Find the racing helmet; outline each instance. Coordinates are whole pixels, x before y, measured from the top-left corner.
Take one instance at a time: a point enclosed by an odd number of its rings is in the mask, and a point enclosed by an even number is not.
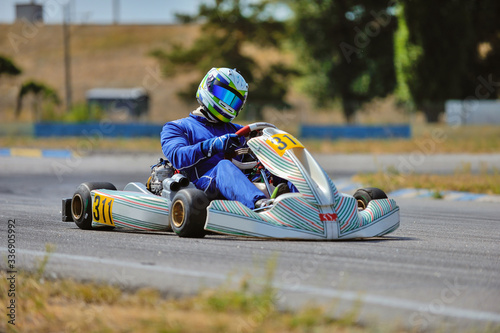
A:
[[[212,120],[216,120],[227,123],[232,121],[238,115],[244,104],[248,95],[248,85],[244,78],[235,69],[223,68],[212,68],[205,76],[199,86],[196,95],[198,101],[204,109],[204,114]]]

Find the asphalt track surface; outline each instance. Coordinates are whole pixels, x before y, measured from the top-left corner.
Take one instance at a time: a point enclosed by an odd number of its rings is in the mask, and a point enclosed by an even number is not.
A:
[[[44,256],[46,243],[55,244],[55,252],[51,254],[46,271],[52,277],[68,276],[85,280],[107,281],[128,288],[152,286],[173,295],[183,295],[196,292],[202,288],[226,285],[235,286],[245,276],[250,275],[256,286],[263,281],[268,263],[275,261],[273,284],[277,291],[278,304],[283,307],[296,307],[309,302],[328,305],[337,316],[360,306],[360,320],[366,323],[378,322],[423,329],[471,331],[500,326],[500,207],[492,203],[460,202],[425,199],[397,199],[401,209],[401,227],[389,236],[365,240],[330,242],[285,241],[248,239],[211,234],[202,239],[182,239],[168,232],[88,231],[79,230],[74,223],[62,223],[60,213],[61,199],[70,197],[79,183],[86,181],[110,181],[120,189],[130,181],[145,181],[149,167],[156,159],[151,156],[98,156],[64,159],[40,159],[9,157],[0,157],[0,251],[3,258],[7,252],[7,220],[16,220],[16,263],[18,268],[33,269],[37,258]],[[357,169],[347,163],[329,173],[344,175]],[[241,321],[241,332],[254,327],[258,317]],[[331,167],[340,158],[321,156],[317,159]],[[6,262],[2,259],[0,268],[5,269]],[[445,163],[453,171],[451,163]]]

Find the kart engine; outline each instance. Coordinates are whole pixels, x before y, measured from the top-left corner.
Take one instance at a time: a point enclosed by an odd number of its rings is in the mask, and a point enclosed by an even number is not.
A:
[[[174,173],[174,169],[170,162],[161,158],[160,158],[158,164],[151,166],[151,175],[148,180],[147,187],[151,192],[157,195],[161,195],[163,188],[162,182],[166,179],[172,177]]]

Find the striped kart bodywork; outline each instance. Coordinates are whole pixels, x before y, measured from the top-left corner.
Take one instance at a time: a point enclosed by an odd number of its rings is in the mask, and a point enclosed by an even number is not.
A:
[[[208,215],[205,229],[211,231],[232,235],[268,238],[305,239],[326,240],[381,236],[397,229],[399,225],[399,208],[393,199],[372,200],[366,209],[359,213],[356,198],[338,192],[333,182],[305,148],[295,148],[287,150],[281,156],[268,142],[274,135],[286,133],[272,128],[265,128],[261,136],[249,140],[248,145],[267,169],[272,173],[293,183],[300,192],[281,195],[270,209],[257,213],[236,201],[218,200],[213,201],[208,208]]]
[[[101,190],[95,190],[91,192],[92,198],[93,212],[95,208],[95,199],[96,195],[111,199],[113,200],[112,210],[111,214],[113,222],[116,227],[121,227],[129,229],[146,230],[166,230],[169,222],[169,208],[168,201],[164,198],[159,196],[139,192],[125,191]],[[108,224],[96,223],[94,218],[93,225],[103,226]]]
[[[257,213],[251,210],[237,201],[217,200],[213,201],[209,207],[209,215],[205,229],[211,231],[233,235],[259,237],[267,238],[328,239],[327,230],[325,223],[319,219],[320,208],[313,206],[299,194],[284,194],[277,199],[274,208],[261,213]]]
[[[364,210],[358,211],[356,198],[345,194],[341,194],[339,203],[337,204],[338,227],[337,231],[340,239],[381,236],[389,233],[395,230],[399,227],[399,208],[393,199],[386,199],[372,200]]]

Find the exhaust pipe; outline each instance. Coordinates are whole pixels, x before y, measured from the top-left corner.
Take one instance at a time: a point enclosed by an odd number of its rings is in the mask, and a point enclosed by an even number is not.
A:
[[[178,191],[183,187],[184,187],[188,186],[190,182],[188,178],[181,174],[175,174],[175,175],[169,178],[164,180],[164,188],[167,188],[171,190],[169,191]]]
[[[180,185],[180,187],[185,187],[189,185],[189,179],[185,176],[179,173],[171,177],[173,179],[179,183]]]

